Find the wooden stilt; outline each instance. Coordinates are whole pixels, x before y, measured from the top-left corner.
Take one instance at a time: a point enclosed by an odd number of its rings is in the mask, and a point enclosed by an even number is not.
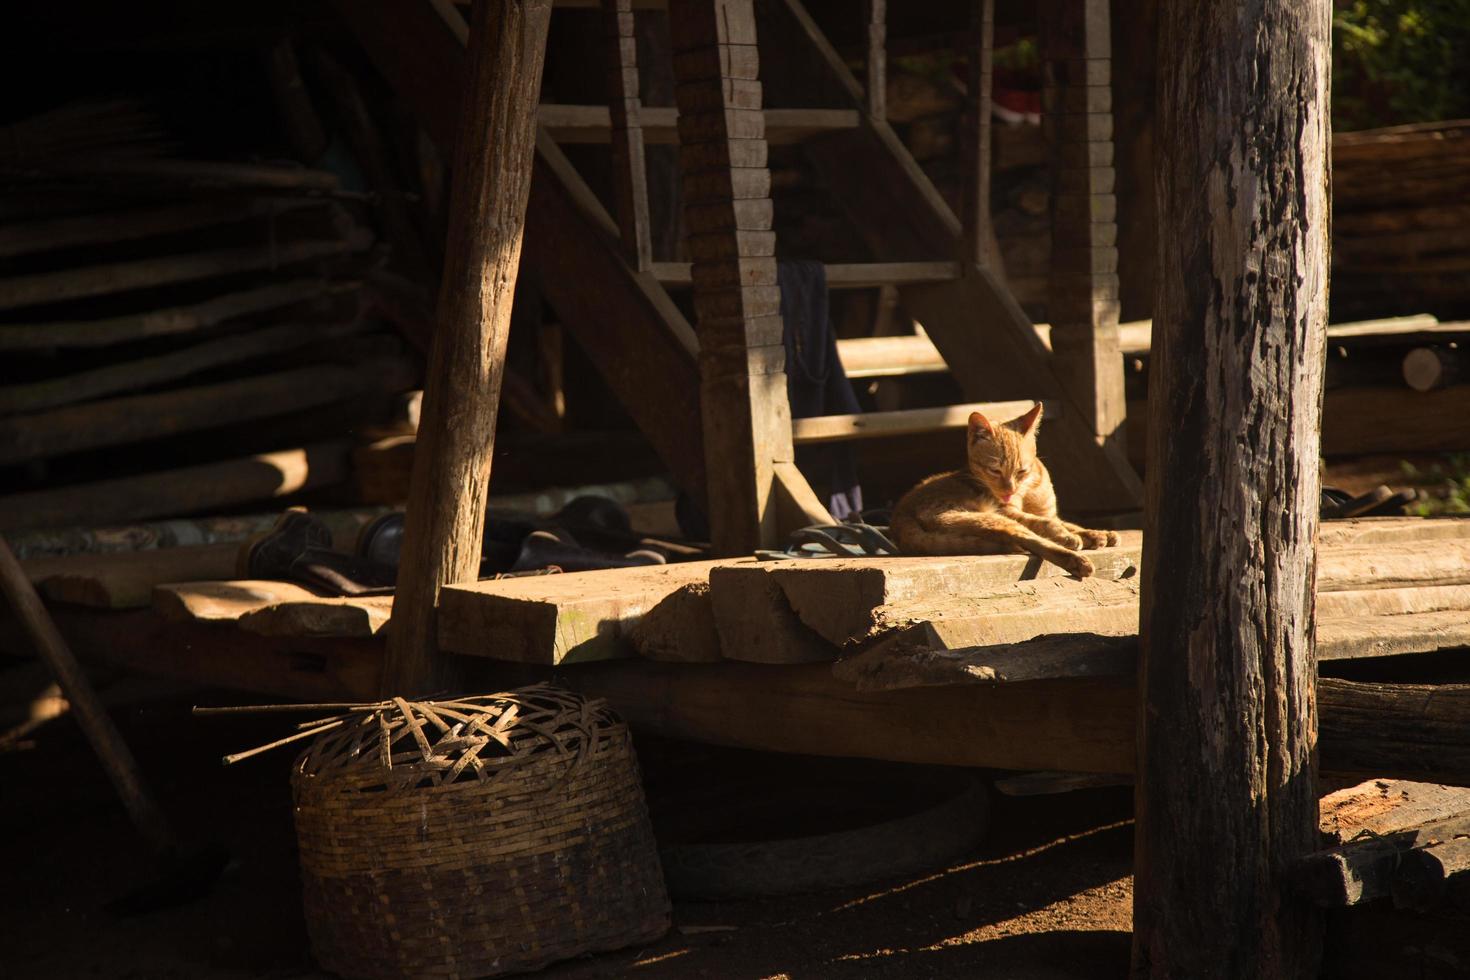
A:
[[[772,215],[753,0],[689,0],[671,5],[670,18],[677,82],[678,124],[697,329],[708,508],[715,552],[729,556],[778,543],[782,514],[794,511],[775,506],[775,467],[793,461]]]
[[[1136,977],[1316,977],[1321,948],[1321,918],[1288,884],[1288,869],[1317,843],[1315,651],[1313,645],[1321,417],[1327,304],[1330,3],[1326,0],[1255,0],[1243,5],[1161,5],[1159,104],[1159,282],[1153,342],[1142,605],[1133,973]]]
[[[640,117],[641,107],[632,0],[602,0],[607,47],[615,211],[625,252],[630,264],[640,272],[650,270],[652,263],[648,193],[643,136]]]
[[[964,189],[962,261],[989,268],[993,266],[991,251],[992,227],[990,203],[991,175],[991,113],[994,0],[972,0],[972,13],[969,77],[968,129],[965,150],[968,175]]]
[[[439,653],[435,617],[440,587],[477,578],[496,415],[536,137],[536,115],[551,0],[488,0],[475,5],[469,43],[469,87],[461,107],[460,128],[455,150],[451,214],[443,280],[412,475],[393,620],[381,682],[384,692],[409,696],[452,686],[454,673],[447,658]]]
[[[1049,132],[1052,216],[1052,251],[1050,289],[1047,298],[1054,366],[1059,379],[1099,441],[1120,450],[1125,444],[1122,428],[1126,415],[1123,366],[1118,339],[1119,316],[1110,75],[1109,0],[1049,4],[1045,40],[1046,123]]]

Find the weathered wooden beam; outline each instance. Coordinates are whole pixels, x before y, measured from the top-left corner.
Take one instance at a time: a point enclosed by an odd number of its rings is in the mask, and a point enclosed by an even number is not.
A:
[[[725,562],[685,562],[672,564],[465,583],[444,588],[440,598],[438,631],[443,648],[459,654],[550,666],[630,655],[627,635],[643,614],[686,585],[707,582],[711,570]]]
[[[1386,832],[1378,832],[1302,858],[1291,871],[1296,888],[1321,907],[1346,907],[1392,896],[1397,906],[1420,909],[1429,907],[1442,895],[1447,875],[1470,870],[1470,849],[1465,838],[1470,837],[1470,813]]]
[[[100,525],[221,510],[242,504],[271,500],[309,489],[336,485],[348,480],[350,445],[344,441],[336,441],[134,476],[0,496],[0,531],[70,526],[84,523]]]
[[[232,580],[163,584],[154,588],[152,607],[170,621],[227,624],[258,635],[286,638],[367,638],[379,634],[389,622],[393,600],[392,596],[324,597],[293,583],[281,581]]]
[[[1127,679],[1021,685],[1002,691],[995,688],[953,688],[864,694],[833,678],[827,665],[779,666],[756,664],[662,664],[643,661],[615,661],[560,670],[558,680],[589,695],[603,697],[637,729],[668,736],[771,751],[952,765],[1122,773],[1132,770],[1133,684]]]
[[[1326,0],[1256,0],[1247,7],[1161,5],[1159,51],[1159,262],[1145,522],[1136,811],[1133,970],[1135,977],[1299,977],[1316,975],[1321,955],[1321,916],[1290,891],[1287,868],[1316,846],[1317,822],[1313,624],[1328,266],[1328,100],[1331,4]],[[1088,38],[1107,29],[1107,3],[1083,3]]]
[[[496,417],[536,140],[536,118],[551,0],[495,0],[476,5],[470,30],[468,80],[455,147],[449,228],[435,333],[425,387],[393,609],[395,625],[389,636],[380,690],[406,696],[456,685],[452,663],[440,653],[436,612],[441,590],[447,584],[475,581],[478,575]]]
[[[887,26],[886,22],[887,0],[865,0],[867,20],[866,73],[865,93],[867,114],[872,118],[886,121],[887,115],[886,90],[887,84],[886,57],[886,44]]]

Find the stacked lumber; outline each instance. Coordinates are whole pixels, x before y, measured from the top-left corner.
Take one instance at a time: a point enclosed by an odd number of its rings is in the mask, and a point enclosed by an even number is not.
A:
[[[226,512],[244,505],[267,504],[349,481],[350,431],[383,417],[394,395],[412,388],[419,369],[391,328],[368,314],[360,281],[375,259],[374,214],[361,194],[344,188],[337,174],[301,165],[165,157],[153,145],[120,154],[105,146],[78,154],[66,138],[41,139],[47,129],[75,124],[73,112],[17,124],[34,144],[65,148],[4,164],[0,200],[0,360],[0,531],[120,523],[164,516]]]
[[[1337,134],[1333,146],[1333,304],[1336,311],[1353,313],[1410,307],[1437,311],[1470,309],[1470,291],[1465,274],[1470,273],[1470,119]]]

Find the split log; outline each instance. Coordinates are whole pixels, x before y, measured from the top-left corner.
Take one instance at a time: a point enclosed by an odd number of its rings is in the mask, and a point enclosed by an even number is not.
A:
[[[272,500],[305,490],[344,483],[349,475],[347,442],[333,442],[178,469],[0,497],[0,531],[61,527],[85,523],[97,525],[212,511],[251,502]]]
[[[345,337],[363,330],[365,323],[318,324],[310,323],[290,323],[231,335],[160,355],[113,363],[106,366],[36,382],[0,387],[0,415],[33,412],[95,399],[103,396],[152,387],[222,366],[251,360],[313,344]]]
[[[672,564],[487,581],[446,586],[440,594],[437,630],[442,648],[453,653],[544,665],[628,656],[631,652],[627,634],[644,614],[685,585],[708,581],[712,569],[730,562],[688,562]]]
[[[243,315],[294,305],[336,292],[358,288],[353,282],[331,285],[319,280],[304,279],[275,284],[220,296],[195,304],[150,312],[89,321],[65,321],[19,324],[0,324],[0,350],[15,350],[105,346],[148,338],[201,330]]]
[[[243,630],[265,636],[288,638],[317,637],[363,638],[378,635],[390,620],[392,596],[323,597],[299,585],[282,581],[235,580],[160,585],[153,591],[153,608],[170,621],[237,625]]]
[[[343,238],[296,241],[268,246],[240,247],[19,276],[0,280],[0,310],[54,303],[279,268],[362,251],[372,243],[372,234],[365,229],[353,226]]]
[[[120,445],[211,428],[231,423],[280,415],[372,392],[392,393],[412,388],[417,373],[411,364],[400,358],[385,358],[354,365],[305,367],[268,375],[170,391],[109,399],[0,421],[0,465],[50,457],[106,446]]]
[[[164,548],[107,554],[88,554],[29,559],[22,562],[22,566],[39,592],[48,600],[103,609],[130,609],[151,606],[154,586],[169,582],[213,580],[231,578],[235,573],[238,546],[235,542],[208,545]]]

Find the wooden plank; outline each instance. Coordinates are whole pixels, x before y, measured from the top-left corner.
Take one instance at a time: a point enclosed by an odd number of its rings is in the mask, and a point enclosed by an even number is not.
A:
[[[926,336],[910,335],[839,339],[837,343],[839,358],[848,379],[903,376],[912,374],[933,373],[947,371],[947,366],[930,340]]]
[[[0,497],[0,531],[69,526],[82,523],[101,525],[222,510],[242,504],[276,499],[309,489],[338,485],[349,479],[349,443],[337,441],[164,471],[15,494]]]
[[[813,108],[763,109],[763,131],[765,140],[776,145],[799,143],[826,133],[856,129],[860,124],[860,114],[854,110]],[[544,104],[539,107],[539,118],[554,140],[564,144],[608,144],[614,133],[608,106]],[[646,143],[658,145],[678,145],[678,111],[675,107],[647,106],[640,110],[641,129]]]
[[[428,364],[393,606],[395,626],[389,635],[381,685],[382,694],[409,696],[459,686],[456,667],[440,650],[437,609],[444,586],[477,580],[499,399],[537,138],[536,112],[551,11],[551,0],[528,0],[524,3],[492,2],[475,5],[469,35],[467,81],[453,157],[450,217],[434,339]]]
[[[963,118],[965,139],[962,154],[966,179],[963,186],[963,261],[979,266],[994,266],[991,244],[995,238],[991,214],[991,148],[994,0],[970,0],[970,39],[968,47],[968,97]]]
[[[867,113],[871,118],[886,121],[887,112],[886,91],[887,83],[886,60],[886,16],[887,0],[865,0],[867,19],[866,78],[865,92]]]
[[[122,553],[70,555],[23,560],[22,566],[39,592],[49,601],[106,609],[144,608],[151,605],[154,586],[168,582],[224,579],[234,576],[239,543],[229,542],[219,544],[162,548]]]
[[[282,581],[233,580],[161,584],[154,589],[152,605],[162,616],[173,621],[238,625],[242,630],[260,635],[287,638],[366,638],[378,635],[390,620],[393,596],[345,597],[323,597],[299,585]]]
[[[890,623],[882,611],[927,598],[994,590],[1032,578],[1048,579],[1063,574],[1057,567],[1028,556],[997,555],[956,558],[911,558],[788,560],[719,568],[710,573],[713,603],[726,657],[777,663],[831,661],[846,644],[864,641]],[[1142,540],[1125,532],[1125,547],[1089,553],[1101,578],[1136,576]]]
[[[826,270],[828,289],[855,289],[876,288],[887,285],[947,281],[959,277],[959,266],[952,262],[890,262],[874,263],[828,264]],[[656,262],[653,267],[659,282],[667,287],[689,287],[692,283],[692,267],[690,263],[674,262]]]
[[[447,586],[440,595],[438,633],[442,648],[453,653],[518,662],[549,665],[628,656],[631,651],[627,634],[644,614],[684,585],[708,581],[711,570],[729,562],[705,561],[488,581]]]
[[[366,324],[352,323],[300,323],[280,324],[208,341],[164,354],[112,363],[102,367],[30,383],[0,386],[0,415],[33,412],[154,386],[220,367],[294,349],[309,344],[341,338],[364,331]]]
[[[1010,402],[981,402],[947,406],[845,415],[807,417],[792,420],[793,441],[799,445],[839,442],[871,437],[908,435],[949,429],[960,430],[967,426],[970,414],[977,411],[1001,420],[1019,417],[1034,406],[1034,401],[1014,401]],[[1052,411],[1058,407],[1047,402],[1046,417],[1050,420]]]
[[[351,367],[327,365],[300,368],[262,376],[152,394],[119,397],[0,421],[0,463],[11,463],[66,454],[104,446],[119,445],[289,413],[367,393],[404,391],[412,386],[416,372],[409,363],[396,357],[362,362]]]
[[[287,242],[272,245],[231,248],[51,272],[14,276],[0,281],[0,311],[235,275],[267,269],[276,269],[360,251],[372,244],[372,233],[355,225],[344,238]]]
[[[0,350],[12,350],[107,346],[146,338],[192,332],[204,329],[243,315],[289,306],[329,294],[332,290],[355,289],[357,284],[330,285],[320,280],[302,279],[226,294],[190,305],[90,321],[65,321],[0,325]]]

